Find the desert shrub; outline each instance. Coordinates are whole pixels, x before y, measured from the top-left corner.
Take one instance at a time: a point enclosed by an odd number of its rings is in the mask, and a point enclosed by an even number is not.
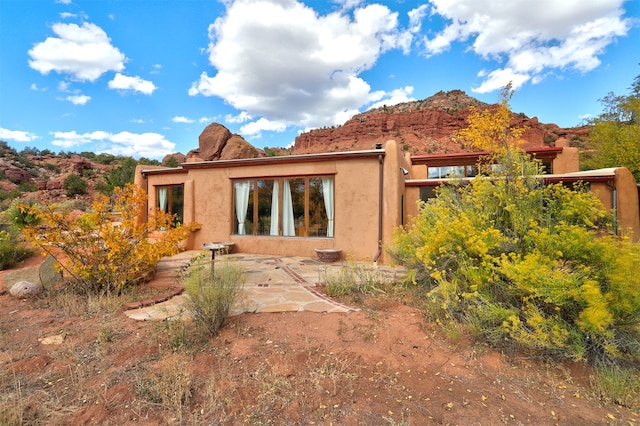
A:
[[[63,188],[65,189],[67,196],[72,197],[76,195],[81,195],[85,193],[88,185],[87,182],[78,175],[74,174],[70,174],[64,181],[63,184]]]
[[[494,175],[477,178],[467,185],[439,188],[437,197],[423,204],[421,212],[409,229],[396,231],[391,255],[411,267],[414,279],[428,288],[427,301],[431,315],[441,323],[458,321],[474,325],[473,329],[496,344],[512,343],[535,352],[565,356],[577,359],[625,358],[640,361],[640,276],[633,271],[640,270],[640,252],[637,245],[624,238],[604,234],[601,225],[606,222],[607,216],[599,201],[587,191],[568,188],[559,184],[544,186],[531,177],[508,178]]]
[[[98,195],[91,208],[78,214],[71,214],[69,209],[54,205],[43,205],[24,206],[30,214],[37,216],[40,225],[29,225],[24,228],[25,235],[29,241],[58,260],[59,265],[66,273],[73,288],[87,294],[105,294],[120,293],[129,286],[142,282],[162,257],[176,254],[180,249],[179,245],[191,232],[199,227],[197,223],[176,227],[172,225],[172,216],[159,211],[149,217],[148,222],[138,223],[137,217],[143,210],[146,199],[145,192],[131,183],[124,188],[116,188],[112,196]],[[160,239],[151,240],[147,238],[149,230],[165,229]],[[122,220],[116,224],[111,221],[112,212],[120,212]]]
[[[356,293],[369,294],[383,293],[388,280],[380,274],[375,268],[360,264],[349,258],[337,271],[333,272],[326,270],[324,272],[324,281],[326,285],[327,294],[333,297]]]
[[[21,181],[18,186],[18,190],[21,192],[34,192],[38,190],[38,189],[37,185],[33,182],[29,181]]]
[[[5,201],[3,200],[12,199],[19,197],[21,193],[19,189],[14,189],[9,191],[1,190],[0,191],[0,200]]]
[[[24,259],[32,255],[33,251],[27,248],[17,232],[10,230],[0,230],[0,270],[4,270],[14,266]]]
[[[20,230],[27,226],[35,226],[39,224],[40,220],[34,209],[36,207],[36,203],[32,200],[14,200],[4,213],[4,220],[8,223]]]
[[[189,298],[188,306],[194,317],[195,323],[211,336],[217,335],[225,323],[233,306],[239,299],[245,279],[245,273],[239,265],[231,260],[213,261],[208,259],[207,252],[206,252],[192,260],[182,277],[182,281]]]
[[[622,366],[615,364],[608,363],[599,365],[591,377],[591,386],[596,396],[608,402],[611,402],[634,409],[640,408],[640,374],[637,369]]]

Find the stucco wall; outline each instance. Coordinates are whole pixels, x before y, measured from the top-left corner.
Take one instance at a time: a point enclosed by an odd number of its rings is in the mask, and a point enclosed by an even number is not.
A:
[[[404,179],[400,167],[404,160],[395,142],[386,142],[384,150],[370,152],[360,157],[337,155],[329,161],[325,158],[315,161],[300,161],[294,157],[277,159],[272,163],[246,161],[238,165],[231,162],[225,167],[200,165],[196,167],[185,166],[185,174],[147,174],[146,181],[140,176],[136,181],[140,186],[148,188],[149,198],[148,212],[152,211],[157,202],[154,186],[181,183],[185,185],[184,219],[186,224],[192,220],[201,223],[201,229],[194,234],[188,243],[188,248],[200,248],[204,242],[235,242],[234,250],[240,252],[315,257],[314,248],[341,248],[344,256],[350,256],[360,260],[373,260],[378,253],[378,225],[380,169],[380,157],[383,161],[383,244],[390,243],[393,228],[401,223],[401,202],[404,191]],[[312,176],[329,175],[334,176],[335,200],[334,238],[282,237],[242,235],[234,235],[233,179]],[[384,250],[380,250],[379,262],[384,261]]]
[[[638,191],[635,179],[629,170],[625,168],[617,168],[615,172],[615,185],[617,190],[618,216],[619,224],[622,232],[629,233],[633,241],[640,241],[640,215],[639,208]]]
[[[578,148],[565,146],[559,154],[556,157],[553,161],[553,174],[561,174],[579,171],[579,153]]]

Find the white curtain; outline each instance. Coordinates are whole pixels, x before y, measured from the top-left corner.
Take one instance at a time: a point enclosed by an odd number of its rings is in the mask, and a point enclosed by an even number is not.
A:
[[[333,178],[322,178],[322,195],[324,198],[324,208],[327,213],[327,218],[329,222],[327,225],[327,237],[333,238],[333,206],[334,202],[333,193]]]
[[[283,236],[295,236],[295,225],[292,200],[291,191],[290,185],[288,180],[283,180],[283,213],[282,217],[283,227]]]
[[[166,188],[159,188],[158,191],[158,197],[159,209],[166,212],[167,205],[168,189]]]
[[[326,237],[334,237],[334,182],[333,178],[322,178],[322,187],[326,213],[328,220],[327,232]]]
[[[276,179],[273,184],[272,194],[271,209],[270,235],[274,236],[278,236],[279,214],[279,187],[278,182]]]
[[[234,183],[235,193],[235,206],[236,214],[238,222],[238,235],[246,235],[245,227],[246,213],[247,213],[249,196],[250,188],[250,181],[243,181]]]

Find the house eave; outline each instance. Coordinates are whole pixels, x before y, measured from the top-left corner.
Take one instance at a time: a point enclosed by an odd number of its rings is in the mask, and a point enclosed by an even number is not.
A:
[[[266,157],[243,159],[206,161],[191,162],[180,164],[185,170],[198,169],[223,168],[264,165],[280,165],[319,162],[332,161],[362,158],[377,158],[381,155],[385,156],[385,151],[381,149],[376,150],[354,151],[331,153],[307,154],[286,156]]]

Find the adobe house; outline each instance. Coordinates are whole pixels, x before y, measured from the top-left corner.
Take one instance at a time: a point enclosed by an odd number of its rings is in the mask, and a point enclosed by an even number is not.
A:
[[[178,168],[137,166],[135,183],[146,190],[148,197],[146,213],[141,220],[159,208],[176,215],[176,221],[182,223],[198,222],[203,226],[187,240],[187,249],[196,249],[213,242],[232,242],[234,251],[245,253],[315,257],[317,248],[339,249],[354,259],[385,262],[384,246],[391,242],[394,228],[407,223],[410,217],[417,215],[417,201],[428,197],[433,188],[447,181],[445,177],[454,170],[470,179],[473,175],[473,166],[484,153],[473,153],[415,156],[405,156],[396,141],[390,140],[371,150],[231,160],[206,161],[190,158]],[[554,147],[530,150],[531,154],[540,159],[552,173],[544,177],[549,181],[567,181],[584,180],[598,194],[608,208],[616,208],[619,228],[632,228],[636,239],[640,232],[637,190],[632,175],[623,168],[578,173],[578,154],[576,148]]]

